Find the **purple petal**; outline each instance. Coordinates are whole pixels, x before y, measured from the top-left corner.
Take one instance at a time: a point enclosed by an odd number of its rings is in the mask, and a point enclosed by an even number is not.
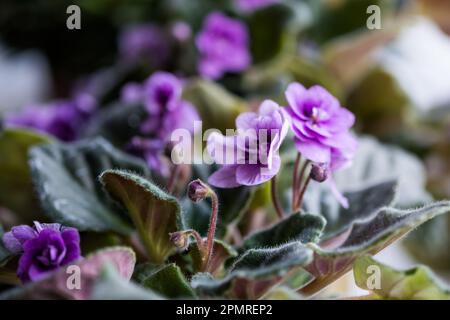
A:
[[[297,149],[304,157],[313,162],[320,163],[330,163],[331,157],[331,151],[329,147],[324,146],[317,142],[313,141],[302,141],[298,139],[295,139],[295,144]]]
[[[210,176],[208,180],[209,184],[210,184],[216,187],[223,188],[232,188],[240,186],[240,185],[236,180],[236,172],[238,165],[226,165],[221,168],[215,172]]]
[[[277,174],[280,167],[281,161],[278,156],[273,156],[270,167],[266,167],[259,165],[239,165],[236,171],[236,179],[239,184],[243,185],[252,186],[261,184],[273,178]]]
[[[16,254],[20,253],[22,250],[22,246],[20,242],[16,239],[11,231],[10,232],[6,232],[3,236],[2,240],[4,245],[11,253]]]
[[[36,231],[31,227],[26,225],[21,225],[12,228],[11,231],[14,237],[18,240],[20,244],[24,245],[25,242],[31,239],[34,239],[37,235]]]

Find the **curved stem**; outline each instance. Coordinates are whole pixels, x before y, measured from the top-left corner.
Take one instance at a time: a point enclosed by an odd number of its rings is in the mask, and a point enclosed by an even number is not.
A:
[[[304,197],[301,194],[300,186],[304,178],[305,173],[308,166],[311,162],[310,160],[306,160],[304,164],[303,165],[298,178],[297,181],[297,185],[295,186],[296,194],[296,198],[294,202],[294,204],[292,208],[293,213],[297,212],[300,209],[301,203],[299,203],[300,197]]]
[[[172,171],[167,184],[167,190],[169,193],[173,193],[175,185],[175,183],[179,174],[181,170],[181,166],[179,165],[175,165],[173,170]]]
[[[301,209],[302,204],[303,202],[303,198],[309,183],[312,177],[308,176],[301,190],[298,200],[296,208],[297,210]]]
[[[291,205],[293,209],[298,196],[298,187],[299,181],[298,183],[299,178],[298,175],[298,171],[301,161],[301,154],[299,153],[297,153],[293,171],[292,191],[292,201]]]
[[[212,210],[208,231],[206,243],[206,258],[204,262],[203,269],[207,269],[209,262],[211,259],[213,253],[214,241],[215,234],[217,221],[218,211],[218,199],[216,193],[212,191],[211,190],[210,194]]]
[[[276,174],[271,180],[271,194],[272,202],[276,211],[277,215],[278,215],[279,219],[282,219],[284,215],[284,213],[279,201],[279,199],[277,193],[277,185]]]

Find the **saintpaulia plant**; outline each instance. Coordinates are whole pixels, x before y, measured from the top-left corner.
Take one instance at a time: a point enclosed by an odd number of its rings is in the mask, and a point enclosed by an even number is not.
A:
[[[227,72],[239,72],[244,70],[251,64],[251,57],[249,51],[249,45],[248,32],[246,26],[238,20],[230,18],[219,12],[213,12],[208,15],[205,20],[201,31],[196,37],[196,43],[200,56],[200,61],[198,67],[199,73],[203,76],[212,79],[217,79],[223,76]]]
[[[142,136],[133,138],[130,142],[128,149],[131,153],[141,156],[146,160],[150,167],[164,174],[167,174],[168,167],[162,160],[164,149],[170,141],[170,135],[174,130],[182,128],[194,134],[194,122],[199,120],[200,118],[195,108],[181,97],[183,86],[182,81],[172,74],[165,72],[155,72],[141,85],[134,83],[127,84],[122,91],[122,98],[124,102],[131,103],[141,103],[144,105],[148,115],[146,120],[141,124],[140,129]]]
[[[291,118],[291,127],[294,134],[295,145],[299,153],[295,166],[293,192],[293,207],[297,210],[301,205],[301,198],[308,183],[300,191],[300,185],[307,166],[311,162],[315,164],[314,175],[318,173],[318,167],[332,172],[349,166],[357,149],[357,141],[348,130],[354,125],[355,117],[351,112],[341,106],[338,100],[322,87],[316,86],[307,89],[297,82],[289,85],[285,93],[288,104],[286,110]],[[346,200],[337,190],[333,181],[330,181],[331,188],[338,199],[345,208],[349,205]],[[307,160],[304,165],[299,178],[297,178],[297,171],[300,164],[300,154]]]
[[[15,226],[8,232],[3,235],[3,242],[5,246],[11,253],[20,255],[17,272],[18,277],[25,283],[31,281],[35,281],[40,279],[49,273],[80,258],[80,237],[77,229],[63,226],[57,223],[45,224],[35,222],[33,227],[26,225]]]

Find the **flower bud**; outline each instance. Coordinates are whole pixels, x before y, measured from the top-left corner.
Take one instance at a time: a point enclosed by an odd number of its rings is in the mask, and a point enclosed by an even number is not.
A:
[[[311,169],[310,176],[312,180],[319,182],[323,182],[328,179],[329,173],[329,166],[326,164],[313,164]]]
[[[186,250],[189,244],[188,239],[190,234],[187,232],[183,231],[180,231],[172,233],[169,234],[170,238],[170,241],[178,248],[184,251],[185,250]]]
[[[202,181],[199,179],[197,179],[189,183],[188,188],[188,196],[191,201],[196,202],[202,201],[203,199],[207,198],[210,194],[211,190],[208,185],[207,185]]]

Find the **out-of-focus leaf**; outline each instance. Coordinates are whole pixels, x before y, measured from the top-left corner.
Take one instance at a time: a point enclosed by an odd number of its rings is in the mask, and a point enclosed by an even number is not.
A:
[[[126,209],[134,224],[152,262],[158,263],[162,263],[169,254],[173,252],[174,246],[170,240],[169,233],[184,229],[182,220],[180,204],[176,198],[168,194],[149,181],[135,174],[124,171],[114,170],[107,170],[101,174],[100,179],[106,191]]]
[[[428,267],[424,266],[418,266],[408,270],[403,271],[399,271],[378,262],[369,256],[365,256],[357,259],[354,264],[353,269],[356,284],[361,288],[373,292],[376,298],[387,299],[422,300],[450,300],[450,288],[440,282]]]
[[[2,239],[4,232],[3,228],[0,224],[0,267],[3,267],[7,261],[8,261],[11,256],[11,253],[4,247]]]
[[[161,266],[149,264],[140,265],[133,277],[144,287],[169,298],[194,298],[196,295],[178,266],[172,263],[170,264]]]
[[[413,155],[397,147],[391,145],[383,144],[372,138],[364,136],[358,139],[359,146],[351,167],[336,173],[335,178],[337,184],[341,190],[355,190],[367,185],[389,180],[397,180],[398,184],[395,205],[402,208],[409,208],[431,202],[432,198],[426,189],[426,170],[420,159]]]
[[[200,295],[207,296],[214,296],[225,294],[227,297],[241,299],[253,299],[260,298],[266,294],[274,286],[283,284],[294,289],[301,288],[312,279],[312,276],[301,268],[311,262],[312,258],[312,252],[299,242],[294,242],[277,247],[262,249],[250,249],[240,256],[231,267],[228,275],[221,279],[214,279],[208,273],[197,274],[192,278],[191,285]]]
[[[395,196],[397,184],[395,181],[386,181],[352,192],[348,192],[344,194],[347,198],[349,202],[349,208],[345,209],[338,203],[330,191],[329,187],[320,185],[315,188],[310,188],[309,192],[305,194],[304,209],[308,212],[318,213],[326,219],[326,226],[321,240],[329,239],[338,235],[347,230],[355,220],[359,220],[370,217],[378,210],[383,207],[391,205]]]
[[[401,210],[390,208],[382,208],[376,212],[371,217],[360,220],[355,220],[347,230],[339,235],[324,242],[319,245],[313,243],[306,245],[314,251],[314,261],[305,268],[317,278],[302,291],[307,294],[312,294],[317,292],[336,279],[349,271],[355,259],[359,256],[366,254],[375,254],[420,225],[429,220],[439,215],[446,213],[450,211],[450,202],[443,201],[431,204],[418,209],[410,210]]]
[[[41,280],[19,287],[6,291],[0,295],[0,299],[88,299],[90,295],[93,284],[103,269],[108,264],[113,265],[122,279],[130,280],[133,271],[136,259],[133,251],[126,247],[111,247],[99,251],[83,259],[83,258],[65,267],[62,267]],[[73,288],[67,284],[76,284],[73,279],[76,272],[80,272],[80,289]],[[79,266],[77,268],[69,269],[72,266]]]
[[[242,246],[242,250],[246,250],[254,248],[263,248],[277,246],[287,243],[294,242],[308,243],[312,242],[314,243],[318,241],[326,224],[326,220],[322,217],[317,215],[305,214],[304,212],[300,212],[291,215],[264,230],[258,231],[248,236],[244,241]]]
[[[234,123],[237,115],[246,109],[246,105],[244,101],[228,92],[222,87],[219,84],[205,80],[199,79],[195,79],[188,82],[183,91],[183,98],[190,102],[197,108],[203,123],[203,130],[214,128],[224,131],[227,129],[235,127]]]
[[[100,276],[95,282],[92,287],[92,292],[89,299],[96,300],[158,300],[163,299],[163,297],[152,291],[138,286],[131,282],[124,279],[118,275],[116,270],[111,265],[106,265]]]
[[[275,288],[271,290],[265,295],[264,299],[269,300],[301,300],[304,298],[294,290],[293,289],[282,286]]]
[[[52,141],[50,137],[27,130],[11,129],[6,129],[0,132],[0,207],[5,207],[17,214],[20,222],[25,223],[30,222],[38,216],[37,201],[33,187],[28,164],[28,152],[33,146],[44,143],[48,143]]]
[[[91,137],[96,136],[101,136],[109,141],[117,147],[122,147],[129,143],[132,137],[140,134],[140,125],[146,117],[147,113],[142,105],[133,105],[115,104],[99,111],[95,116],[95,120],[91,121],[86,133],[86,135]]]
[[[68,145],[58,143],[39,146],[32,149],[30,153],[30,164],[33,181],[45,213],[53,220],[64,225],[72,226],[82,231],[113,231],[126,234],[131,230],[129,224],[124,221],[119,210],[109,200],[97,180],[99,174],[105,170],[114,168],[130,170],[149,176],[149,172],[145,163],[116,149],[104,139],[98,138]]]

